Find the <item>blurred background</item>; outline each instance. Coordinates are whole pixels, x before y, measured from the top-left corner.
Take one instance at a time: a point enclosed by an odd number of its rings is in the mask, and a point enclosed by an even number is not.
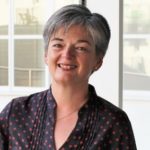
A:
[[[44,51],[42,34],[44,25],[49,16],[56,10],[61,7],[68,4],[83,4],[93,11],[101,13],[107,18],[110,24],[112,32],[112,37],[108,51],[104,63],[104,67],[90,80],[97,88],[97,92],[104,97],[127,112],[132,124],[138,149],[141,150],[147,150],[149,146],[150,132],[149,125],[150,127],[150,70],[150,0],[113,0],[113,2],[106,0],[37,0],[0,0],[0,111],[4,108],[7,103],[12,100],[12,98],[32,93],[43,90],[49,87],[50,83],[50,79],[47,68],[44,63]]]

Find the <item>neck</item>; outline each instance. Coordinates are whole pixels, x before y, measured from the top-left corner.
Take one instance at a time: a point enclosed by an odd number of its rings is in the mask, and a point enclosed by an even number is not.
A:
[[[88,84],[81,85],[75,86],[76,85],[70,86],[70,85],[68,86],[64,86],[56,83],[52,83],[52,92],[57,104],[57,109],[68,109],[72,110],[73,109],[77,109],[78,107],[86,102],[88,97]]]

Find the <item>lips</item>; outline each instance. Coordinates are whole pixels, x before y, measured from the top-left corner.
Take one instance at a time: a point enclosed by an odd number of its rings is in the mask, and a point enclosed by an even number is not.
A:
[[[72,70],[74,69],[78,66],[70,64],[65,64],[62,63],[58,64],[58,67],[64,70],[69,70],[67,71]]]

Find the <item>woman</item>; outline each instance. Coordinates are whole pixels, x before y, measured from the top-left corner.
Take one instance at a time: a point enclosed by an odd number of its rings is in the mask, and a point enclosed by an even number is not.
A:
[[[18,150],[32,149],[37,150],[74,150],[118,150],[116,149],[125,150],[136,150],[135,142],[130,122],[126,114],[121,110],[107,101],[97,96],[94,87],[88,84],[89,78],[92,74],[101,67],[110,39],[110,30],[107,22],[104,17],[96,13],[91,13],[86,7],[79,5],[70,5],[62,8],[52,15],[47,22],[44,30],[45,54],[45,62],[49,68],[51,79],[51,84],[50,89],[42,92],[33,94],[27,97],[23,97],[15,99],[4,109],[0,116],[0,149],[3,150],[7,149]]]

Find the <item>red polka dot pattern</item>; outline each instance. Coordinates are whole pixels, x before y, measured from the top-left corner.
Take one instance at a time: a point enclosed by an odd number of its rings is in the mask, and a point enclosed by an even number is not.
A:
[[[38,93],[33,94],[27,97],[23,97],[17,98],[13,100],[5,108],[0,114],[0,150],[55,150],[54,132],[55,126],[55,121],[56,103],[50,89],[45,91]],[[79,118],[75,128],[74,129],[67,140],[62,146],[59,150],[136,150],[136,146],[131,124],[125,112],[113,105],[107,101],[97,96],[94,88],[89,84],[89,99],[87,103],[80,109],[78,116]]]

